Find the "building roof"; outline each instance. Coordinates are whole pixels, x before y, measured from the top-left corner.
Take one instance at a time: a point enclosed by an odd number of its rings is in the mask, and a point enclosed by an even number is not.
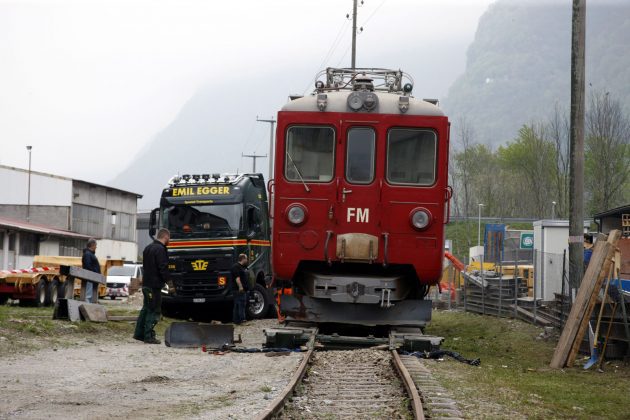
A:
[[[628,204],[623,206],[608,210],[594,215],[593,218],[596,219],[600,219],[604,217],[613,216],[617,215],[621,216],[621,214],[630,214],[630,204]]]
[[[137,193],[124,190],[106,185],[98,184],[93,182],[77,179],[41,172],[30,170],[31,174],[36,174],[42,176],[46,176],[52,178],[60,179],[64,180],[80,182],[108,189],[113,190],[119,191],[124,193],[134,195],[138,198],[142,198],[144,196]],[[25,169],[3,165],[0,164],[0,168],[3,168],[23,172],[28,173],[29,171]]]
[[[85,235],[63,230],[48,226],[39,224],[29,223],[23,221],[2,217],[0,217],[0,228],[10,228],[23,231],[60,237],[80,239],[89,239],[90,237]]]

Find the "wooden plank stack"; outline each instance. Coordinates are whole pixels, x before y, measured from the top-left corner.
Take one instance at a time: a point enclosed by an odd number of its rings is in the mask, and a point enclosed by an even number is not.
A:
[[[566,366],[572,366],[584,335],[592,312],[596,302],[602,285],[612,265],[617,243],[621,235],[620,230],[612,230],[606,241],[601,240],[597,241],[589,264],[566,322],[550,364],[551,368],[562,368]]]

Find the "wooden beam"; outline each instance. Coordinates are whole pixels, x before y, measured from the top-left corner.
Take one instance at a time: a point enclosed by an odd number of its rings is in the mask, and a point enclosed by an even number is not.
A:
[[[617,243],[621,235],[621,230],[614,230],[609,233],[609,236],[607,242],[610,246],[605,258],[601,271],[598,273],[595,287],[591,295],[584,315],[578,327],[578,331],[572,347],[567,359],[566,365],[570,367],[574,364],[582,339],[586,333],[589,321],[599,296],[599,293],[603,285],[605,278],[609,276],[610,271],[614,269],[614,258],[617,247]],[[606,298],[604,295],[604,302]]]
[[[603,281],[611,267],[616,245],[621,233],[619,230],[612,230],[606,242],[601,240],[596,243],[591,259],[564,327],[550,364],[551,368],[560,368],[573,365],[578,348],[584,334]]]

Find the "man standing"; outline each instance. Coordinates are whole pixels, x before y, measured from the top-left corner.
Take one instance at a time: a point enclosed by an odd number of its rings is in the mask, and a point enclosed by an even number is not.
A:
[[[231,275],[230,288],[232,292],[234,300],[233,301],[233,324],[241,324],[245,319],[245,309],[247,301],[247,291],[249,286],[248,279],[248,274],[247,270],[248,258],[245,254],[240,254],[238,258],[238,262],[234,264],[231,270]]]
[[[593,237],[591,234],[585,233],[584,236],[584,242],[583,244],[584,248],[583,261],[584,267],[584,271],[585,273],[590,261],[593,251]]]
[[[170,232],[163,228],[158,231],[156,239],[143,250],[143,266],[144,270],[142,290],[143,294],[143,306],[140,312],[136,325],[134,335],[134,339],[142,341],[148,344],[160,344],[160,342],[155,336],[154,326],[158,323],[161,313],[161,290],[167,282],[170,282],[170,274],[168,270],[168,261],[167,248],[170,238]]]
[[[97,246],[97,242],[94,238],[90,238],[87,242],[86,247],[83,251],[82,262],[82,268],[97,273],[101,274],[100,265],[96,256],[95,255],[95,251]],[[89,281],[86,281],[85,298],[86,302],[92,302],[93,292],[93,283]],[[96,294],[98,295],[98,288]]]

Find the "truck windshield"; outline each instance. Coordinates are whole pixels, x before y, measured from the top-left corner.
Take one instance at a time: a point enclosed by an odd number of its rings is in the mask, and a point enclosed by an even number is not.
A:
[[[217,204],[213,205],[200,205],[196,206],[184,205],[180,205],[164,208],[163,211],[162,225],[171,231],[171,237],[193,237],[197,238],[219,236],[236,236],[240,228],[242,221],[242,206],[239,204]]]

